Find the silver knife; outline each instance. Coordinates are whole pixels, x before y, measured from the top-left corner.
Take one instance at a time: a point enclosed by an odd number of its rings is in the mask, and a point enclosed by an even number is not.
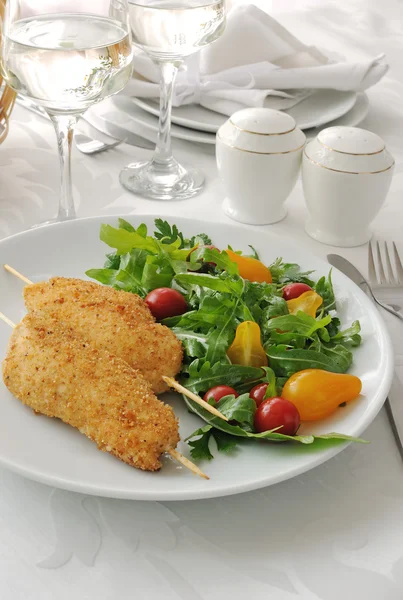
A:
[[[131,145],[151,150],[155,148],[155,143],[141,136],[117,127],[107,124],[102,128],[92,122],[88,117],[83,115],[81,119],[86,122],[95,129],[105,134],[121,140]],[[22,96],[17,96],[16,100],[17,104],[29,110],[37,115],[49,120],[49,117],[44,109],[30,100]]]
[[[403,387],[396,373],[395,373],[390,391],[385,401],[385,407],[394,437],[400,454],[403,460]],[[371,288],[364,277],[356,267],[346,259],[338,255],[330,254],[327,257],[329,263],[340,271],[360,287],[366,287],[369,291],[373,300],[376,302],[376,299],[372,293]],[[391,309],[392,315],[396,312]]]

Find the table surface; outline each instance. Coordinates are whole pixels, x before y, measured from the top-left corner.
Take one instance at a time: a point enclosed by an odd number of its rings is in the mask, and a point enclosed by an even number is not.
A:
[[[170,503],[147,503],[94,498],[49,488],[0,469],[0,593],[2,600],[43,600],[139,598],[174,600],[213,600],[245,598],[287,600],[351,600],[400,600],[403,596],[403,467],[383,410],[364,434],[372,443],[364,447],[352,445],[329,462],[293,480],[255,492],[213,500]],[[403,145],[401,141],[403,110],[403,23],[400,0],[278,0],[272,2],[272,13],[302,40],[357,59],[385,52],[391,69],[382,82],[368,92],[371,110],[362,126],[381,135],[397,161],[395,174],[388,200],[374,224],[374,235],[379,239],[402,241]],[[149,152],[125,145],[113,151],[90,157],[75,152],[73,166],[78,216],[132,214],[178,215],[228,221],[220,209],[224,193],[217,175],[213,147],[174,142],[176,156],[205,170],[207,185],[202,195],[184,202],[151,202],[125,192],[117,181],[120,168],[134,158],[151,156]],[[59,181],[56,141],[51,125],[16,106],[9,137],[0,150],[0,237],[5,237],[55,215]],[[336,249],[318,244],[306,236],[303,228],[307,215],[299,181],[288,202],[288,217],[282,222],[266,229],[288,237],[295,244],[301,244],[322,258]],[[340,251],[366,272],[366,247]],[[403,349],[396,350],[397,371],[403,376]],[[394,334],[396,344],[401,333],[395,325]]]

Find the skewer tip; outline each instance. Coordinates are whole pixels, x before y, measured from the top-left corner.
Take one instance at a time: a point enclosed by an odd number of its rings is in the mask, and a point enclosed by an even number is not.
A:
[[[195,474],[206,480],[211,479],[193,463],[188,459],[176,450],[175,449],[171,449],[166,451],[176,460]]]

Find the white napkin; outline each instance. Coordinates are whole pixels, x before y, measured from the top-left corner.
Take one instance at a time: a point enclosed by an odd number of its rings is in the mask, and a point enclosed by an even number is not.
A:
[[[224,114],[230,115],[237,110],[247,107],[267,107],[277,109],[287,109],[304,99],[316,89],[325,88],[349,91],[362,91],[377,83],[388,70],[388,65],[383,62],[384,55],[360,62],[343,62],[333,63],[315,47],[304,45],[274,19],[254,5],[242,5],[233,9],[228,16],[226,29],[222,37],[190,58],[187,63],[187,68],[179,73],[175,90],[173,104],[177,106],[194,103]],[[135,74],[124,93],[141,98],[159,98],[159,72],[149,57],[142,53],[135,56],[134,61]]]

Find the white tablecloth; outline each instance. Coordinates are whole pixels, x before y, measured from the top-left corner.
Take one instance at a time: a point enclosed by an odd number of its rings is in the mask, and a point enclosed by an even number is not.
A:
[[[365,433],[370,446],[353,445],[325,465],[295,479],[263,490],[216,500],[170,503],[150,503],[99,499],[51,489],[0,468],[0,600],[49,600],[118,599],[212,600],[253,598],[283,600],[401,600],[403,596],[403,467],[383,410]],[[363,126],[381,135],[396,158],[396,173],[386,205],[374,224],[377,238],[402,240],[403,206],[403,140],[403,5],[397,0],[287,0],[272,1],[274,15],[283,10],[280,20],[304,41],[359,59],[385,51],[392,68],[387,77],[369,93],[371,111]],[[203,169],[208,177],[204,194],[185,202],[151,202],[126,193],[117,182],[120,168],[135,157],[147,157],[151,153],[128,146],[90,158],[74,153],[74,176],[78,216],[138,213],[193,216],[227,221],[220,208],[224,194],[216,172],[213,147],[174,142],[176,156]],[[4,237],[56,214],[59,174],[54,133],[49,124],[17,106],[8,139],[0,149],[0,237]],[[307,215],[299,182],[288,202],[289,214],[284,221],[268,228],[324,258],[331,248],[316,243],[305,235],[303,225]],[[366,272],[366,247],[341,251]],[[396,357],[402,375],[403,357]]]

